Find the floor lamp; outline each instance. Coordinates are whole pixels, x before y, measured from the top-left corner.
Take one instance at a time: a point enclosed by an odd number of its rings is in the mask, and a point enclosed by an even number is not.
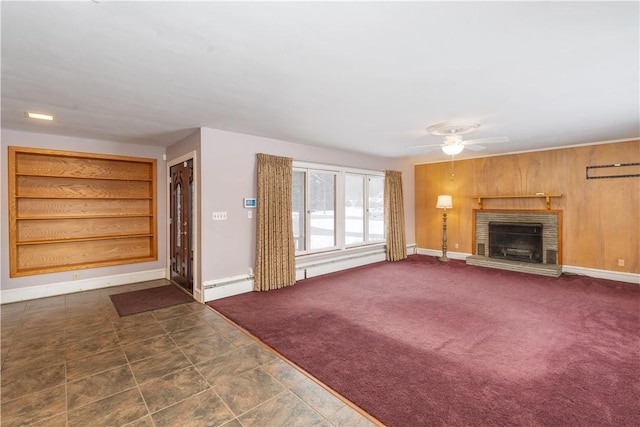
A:
[[[447,254],[447,232],[446,234],[447,227],[446,223],[447,217],[447,209],[451,209],[453,207],[452,202],[452,195],[438,195],[437,204],[436,208],[444,209],[443,214],[443,221],[442,244],[442,255],[438,260],[445,262],[449,261]]]

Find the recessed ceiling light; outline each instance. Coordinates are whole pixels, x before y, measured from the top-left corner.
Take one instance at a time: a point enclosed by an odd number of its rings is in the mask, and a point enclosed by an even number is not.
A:
[[[38,113],[30,112],[26,112],[26,116],[30,118],[35,119],[46,120],[51,121],[54,119],[53,115]]]

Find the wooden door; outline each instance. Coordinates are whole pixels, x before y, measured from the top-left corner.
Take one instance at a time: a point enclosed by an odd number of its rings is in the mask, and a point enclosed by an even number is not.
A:
[[[189,159],[170,168],[171,183],[170,200],[170,209],[171,213],[170,226],[171,280],[178,284],[193,295],[193,260],[195,237],[193,229],[194,195],[193,168],[193,160]]]

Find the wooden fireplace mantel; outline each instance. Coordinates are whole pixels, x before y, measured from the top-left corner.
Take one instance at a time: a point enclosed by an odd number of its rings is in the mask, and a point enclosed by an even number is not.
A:
[[[546,202],[547,210],[551,210],[550,203],[550,198],[555,197],[562,197],[562,194],[554,194],[538,193],[540,194],[524,195],[490,195],[472,196],[472,198],[477,200],[479,205],[480,209],[483,209],[483,199],[502,199],[525,198],[545,198]]]

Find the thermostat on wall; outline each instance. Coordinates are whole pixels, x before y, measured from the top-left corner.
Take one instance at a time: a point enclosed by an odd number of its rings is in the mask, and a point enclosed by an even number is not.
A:
[[[255,208],[256,206],[256,198],[244,198],[244,207],[247,208]]]

